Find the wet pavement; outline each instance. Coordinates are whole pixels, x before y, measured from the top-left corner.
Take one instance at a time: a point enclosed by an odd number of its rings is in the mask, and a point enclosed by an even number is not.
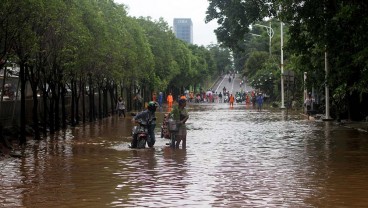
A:
[[[168,141],[160,137],[159,127],[157,128],[155,149],[132,150],[128,148],[132,124],[129,118],[112,117],[97,123],[67,130],[39,142],[29,141],[23,158],[5,158],[0,161],[0,207],[116,207],[368,207],[368,136],[366,132],[328,122],[309,121],[298,113],[286,115],[284,111],[267,109],[259,112],[240,103],[231,108],[226,104],[204,104],[188,104],[189,111],[187,149],[172,149],[164,144]],[[158,122],[162,122],[163,112],[158,112]]]

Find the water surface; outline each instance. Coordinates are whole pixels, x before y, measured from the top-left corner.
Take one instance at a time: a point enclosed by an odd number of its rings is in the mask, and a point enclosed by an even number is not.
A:
[[[187,149],[172,149],[164,144],[168,141],[160,137],[159,127],[157,128],[155,149],[132,150],[128,148],[132,124],[129,118],[112,117],[100,122],[66,130],[39,142],[30,141],[27,146],[24,158],[6,158],[0,161],[0,197],[1,207],[135,207],[364,207],[368,207],[368,137],[367,133],[339,126],[333,123],[308,121],[297,113],[290,112],[266,110],[259,112],[241,104],[231,108],[226,104],[204,104],[194,105],[188,104],[190,116],[188,123]],[[158,113],[158,122],[162,121],[162,113]]]

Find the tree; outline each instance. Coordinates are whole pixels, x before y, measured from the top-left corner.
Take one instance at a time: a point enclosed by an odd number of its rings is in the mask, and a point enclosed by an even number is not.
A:
[[[261,0],[253,1],[247,0],[243,1],[237,0],[209,0],[209,6],[206,13],[206,22],[209,22],[213,20],[217,20],[217,23],[220,25],[215,31],[218,41],[222,43],[226,46],[234,50],[238,47],[239,40],[242,40],[245,34],[249,32],[249,25],[257,21],[261,21],[265,16],[270,16],[270,12],[268,4],[271,0]]]
[[[232,57],[230,50],[227,48],[221,47],[218,45],[209,45],[208,48],[209,52],[210,51],[212,59],[213,59],[214,63],[209,66],[209,68],[213,68],[214,66],[214,73],[215,75],[219,75],[232,69],[233,66]]]
[[[142,17],[137,20],[144,29],[147,38],[149,42],[150,48],[154,56],[154,70],[152,74],[150,82],[152,90],[158,90],[162,91],[166,89],[170,81],[178,74],[177,65],[175,61],[174,52],[176,45],[176,39],[173,33],[166,22],[162,18],[157,21],[153,21],[150,17]]]

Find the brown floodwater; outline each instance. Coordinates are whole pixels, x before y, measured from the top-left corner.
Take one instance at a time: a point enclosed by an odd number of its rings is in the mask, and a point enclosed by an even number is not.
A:
[[[169,141],[160,137],[160,123],[157,128],[155,148],[136,150],[128,148],[132,125],[130,118],[119,118],[115,116],[99,122],[65,130],[38,142],[29,141],[22,158],[3,158],[0,162],[0,207],[58,207],[62,208],[137,207],[331,207],[368,207],[368,133],[339,126],[332,122],[319,122],[306,120],[297,113],[286,116],[286,112],[277,110],[273,111],[265,110],[261,112],[245,108],[243,103],[232,108],[225,104],[205,104],[189,105],[187,149],[172,149],[165,144]],[[163,112],[158,112],[158,123],[162,122]]]

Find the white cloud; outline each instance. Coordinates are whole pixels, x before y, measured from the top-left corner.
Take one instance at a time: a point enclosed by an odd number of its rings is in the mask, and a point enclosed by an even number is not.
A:
[[[216,37],[213,31],[218,27],[217,23],[214,20],[207,24],[205,22],[206,11],[208,6],[208,0],[115,0],[115,2],[120,4],[124,4],[128,6],[128,15],[137,17],[142,16],[149,16],[156,20],[162,16],[167,23],[172,27],[174,18],[191,18],[193,23],[193,40],[194,44],[201,45],[208,45],[212,43],[217,43]]]

